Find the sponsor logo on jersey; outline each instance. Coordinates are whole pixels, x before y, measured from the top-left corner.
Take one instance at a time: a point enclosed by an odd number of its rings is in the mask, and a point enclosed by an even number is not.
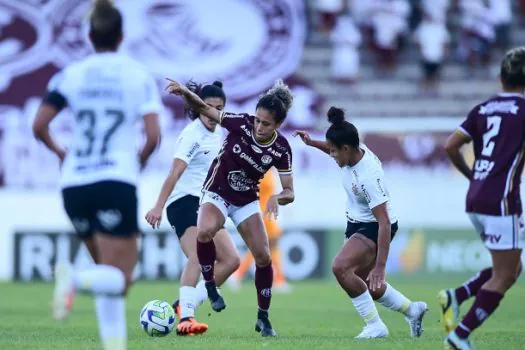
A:
[[[233,147],[233,151],[235,154],[239,154],[241,151],[241,147],[237,144],[236,143]]]
[[[266,165],[270,164],[272,161],[272,157],[268,155],[263,155],[261,159],[262,163]]]
[[[195,144],[194,142],[191,148],[188,152],[186,156],[187,158],[191,158],[196,151],[200,146],[199,143],[195,142]]]
[[[509,101],[498,101],[490,102],[484,105],[480,106],[479,113],[484,115],[488,115],[496,113],[504,113],[517,114],[519,108],[516,104],[516,101],[513,100]]]
[[[268,150],[268,152],[272,154],[274,156],[278,158],[282,157],[282,153],[280,152],[278,152],[271,147]]]
[[[255,152],[260,154],[261,152],[262,154],[262,150],[260,148],[255,145],[251,145],[252,148]]]
[[[495,162],[484,159],[479,160],[475,161],[474,166],[474,170],[473,179],[476,180],[485,180],[485,178],[489,175],[493,168],[495,164]]]
[[[72,221],[72,223],[76,231],[79,232],[84,233],[88,231],[89,229],[89,222],[87,219],[81,218],[73,218]]]
[[[377,187],[378,189],[381,194],[385,197],[387,196],[386,192],[383,188],[382,183],[380,178],[378,178],[376,179]]]
[[[246,135],[250,137],[252,136],[251,132],[245,124],[242,124],[240,128],[244,131]]]
[[[246,160],[253,168],[262,173],[264,173],[267,171],[261,167],[255,160],[245,153],[243,152],[240,154],[240,158]],[[267,164],[269,163],[265,163],[263,164]],[[271,157],[270,160],[271,162]],[[263,157],[264,159],[264,156]]]
[[[109,230],[113,229],[119,225],[122,221],[122,216],[121,212],[117,209],[109,209],[107,210],[101,210],[96,213],[97,218],[100,222],[103,227]]]
[[[210,152],[210,151],[211,150],[206,150],[203,152],[205,156],[206,155]]]
[[[253,184],[251,179],[249,179],[244,171],[245,170],[239,170],[235,171],[232,171],[227,175],[227,179],[229,184],[232,189],[238,192],[243,192],[251,190]]]
[[[356,197],[357,195],[358,197],[358,188],[356,184],[354,182],[352,185],[352,191]]]
[[[361,185],[361,189],[364,197],[367,203],[370,203],[371,202],[371,198],[367,190],[366,191],[366,187],[362,184]]]

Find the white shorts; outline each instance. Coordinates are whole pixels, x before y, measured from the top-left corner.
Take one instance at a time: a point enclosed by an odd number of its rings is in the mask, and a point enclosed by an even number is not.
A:
[[[523,249],[523,239],[524,225],[522,219],[517,215],[497,216],[473,213],[468,213],[469,216],[475,228],[484,242],[486,247],[491,250],[498,250]]]
[[[237,228],[244,220],[255,214],[260,213],[260,205],[258,200],[249,203],[241,207],[230,204],[219,195],[213,192],[208,191],[204,191],[201,200],[201,206],[205,203],[210,203],[217,207],[221,212],[225,218],[230,217]]]

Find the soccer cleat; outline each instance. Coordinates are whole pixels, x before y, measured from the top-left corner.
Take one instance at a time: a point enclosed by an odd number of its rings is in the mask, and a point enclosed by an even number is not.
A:
[[[410,315],[406,316],[405,318],[409,325],[410,329],[411,337],[420,337],[424,330],[423,323],[423,319],[425,315],[428,310],[427,304],[423,302],[412,302],[409,308]]]
[[[75,292],[73,276],[73,269],[69,263],[58,263],[55,267],[55,285],[52,304],[53,312],[53,317],[57,320],[62,320],[66,319],[73,306]]]
[[[268,316],[268,312],[266,311],[259,310],[258,313],[257,320],[255,326],[255,331],[260,333],[262,337],[276,337],[277,335],[276,331],[273,328],[269,320]]]
[[[441,311],[441,325],[447,334],[453,331],[456,327],[458,322],[459,316],[459,305],[455,296],[455,292],[451,289],[447,289],[439,292],[437,298],[440,305]]]
[[[389,333],[388,329],[385,324],[381,321],[372,324],[366,325],[363,329],[360,334],[355,337],[355,339],[364,339],[383,338],[388,337]]]
[[[451,332],[447,337],[445,340],[444,345],[445,350],[470,350],[475,349],[475,348],[469,339],[462,339],[457,336],[455,332]]]
[[[175,311],[177,318],[178,319],[180,320],[181,319],[180,308],[180,302],[178,298],[173,304],[172,306],[174,311]]]
[[[208,281],[204,283],[207,290],[208,297],[210,301],[212,309],[216,312],[220,312],[226,308],[226,306],[225,302],[223,298],[219,293],[217,289],[216,285],[214,281]]]
[[[208,330],[208,325],[203,323],[197,322],[194,318],[190,317],[191,318],[186,318],[181,320],[177,326],[177,336],[187,336],[198,335],[204,333]]]

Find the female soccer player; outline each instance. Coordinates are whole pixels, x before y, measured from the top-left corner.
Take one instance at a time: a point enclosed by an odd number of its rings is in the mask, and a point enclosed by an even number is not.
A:
[[[452,134],[446,142],[445,148],[452,163],[471,182],[466,197],[466,211],[492,257],[493,266],[482,271],[458,288],[443,290],[437,295],[442,308],[442,324],[448,335],[445,341],[445,349],[471,349],[470,334],[482,324],[498,307],[505,294],[514,284],[522,271],[521,258],[523,242],[522,206],[520,192],[520,181],[524,166],[525,114],[525,47],[519,47],[508,52],[502,61],[500,72],[500,80],[503,92],[473,108],[456,132]],[[460,150],[462,146],[473,141],[475,159],[472,169],[468,166]],[[458,325],[459,305],[474,295],[476,299],[462,321]]]
[[[334,260],[332,268],[335,276],[341,286],[350,297],[355,307],[367,324],[357,338],[378,338],[388,336],[388,329],[378,315],[374,300],[388,308],[403,313],[409,325],[412,337],[419,337],[423,331],[422,321],[428,306],[423,302],[412,302],[385,281],[385,268],[391,241],[398,229],[397,218],[393,211],[388,191],[384,182],[384,175],[381,163],[377,156],[361,143],[358,132],[354,125],[346,121],[343,109],[331,107],[328,113],[328,119],[332,124],[326,132],[326,141],[313,141],[307,132],[297,130],[296,135],[300,136],[305,144],[319,149],[333,157],[343,172],[343,184],[348,197],[346,213],[347,218],[346,241]],[[368,288],[365,281],[369,282]]]
[[[105,349],[127,349],[125,296],[132,281],[132,273],[137,261],[137,239],[138,233],[136,183],[139,170],[144,167],[160,140],[158,114],[162,107],[160,98],[154,79],[140,64],[128,57],[116,52],[123,38],[123,22],[121,14],[108,0],[96,0],[90,19],[90,38],[96,53],[67,67],[50,81],[47,94],[38,112],[33,128],[35,136],[57,155],[62,163],[61,180],[62,195],[65,209],[78,235],[87,245],[97,264],[84,271],[74,271],[68,263],[57,262],[55,273],[56,281],[53,302],[53,312],[56,319],[65,319],[72,307],[75,291],[89,292],[94,295],[101,338]],[[75,117],[74,136],[67,152],[56,143],[49,133],[48,126],[59,112],[67,105]],[[146,134],[146,142],[138,156],[133,146],[135,141],[135,123],[143,121]]]
[[[276,131],[286,117],[293,99],[288,87],[279,81],[257,102],[256,115],[225,113],[204,103],[200,97],[176,81],[170,80],[167,90],[172,93],[183,97],[191,108],[203,115],[218,122],[229,131],[228,135],[217,158],[213,162],[204,185],[204,191],[198,217],[197,254],[213,310],[219,312],[226,307],[224,300],[217,291],[214,273],[214,264],[216,260],[216,247],[213,239],[219,229],[223,227],[227,216],[231,218],[254,257],[256,264],[255,284],[257,291],[259,309],[255,328],[263,336],[276,336],[269,319],[268,312],[270,306],[273,275],[268,241],[261,215],[257,194],[258,182],[271,167],[275,166],[279,172],[283,191],[268,200],[265,214],[276,217],[278,213],[278,206],[291,203],[294,199],[291,150],[286,138]]]
[[[197,214],[199,207],[199,198],[206,175],[214,158],[218,155],[222,142],[222,129],[217,127],[217,122],[188,108],[187,113],[193,122],[184,128],[177,141],[175,154],[171,170],[163,185],[156,204],[146,215],[146,221],[154,228],[158,228],[161,222],[163,209],[167,202],[167,217],[170,224],[174,229],[179,238],[182,249],[188,260],[181,276],[180,299],[173,305],[180,319],[177,329],[177,335],[186,335],[201,334],[208,329],[208,325],[195,321],[194,316],[195,308],[207,299],[207,292],[203,281],[196,287],[200,274],[196,248],[197,230]],[[226,230],[220,229],[213,239],[217,248],[216,275],[216,281],[219,286],[238,268],[240,261],[238,253]],[[202,86],[191,82],[186,86],[201,98],[208,105],[220,111],[224,109],[226,98],[221,82],[215,82],[211,85]]]

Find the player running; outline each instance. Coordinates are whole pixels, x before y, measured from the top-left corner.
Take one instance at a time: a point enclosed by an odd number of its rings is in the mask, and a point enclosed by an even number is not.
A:
[[[523,245],[522,236],[523,224],[521,220],[522,208],[520,193],[520,180],[524,164],[525,114],[525,100],[523,95],[525,88],[525,47],[519,47],[508,52],[502,61],[500,75],[503,92],[473,108],[456,132],[451,135],[446,142],[445,148],[452,163],[470,182],[466,200],[466,210],[473,224],[491,255],[493,266],[482,271],[458,288],[439,291],[438,298],[442,311],[442,325],[448,334],[444,344],[446,349],[471,349],[470,334],[484,322],[497,308],[506,293],[516,281],[522,270],[521,255]],[[472,169],[468,166],[460,150],[462,146],[473,141],[475,159]],[[476,296],[474,303],[462,321],[458,325],[459,307],[466,299]]]
[[[125,296],[132,282],[132,273],[137,261],[137,239],[138,233],[136,183],[139,170],[144,167],[160,140],[158,114],[162,107],[160,97],[154,79],[140,64],[117,51],[123,36],[123,22],[121,14],[108,0],[97,0],[90,16],[90,39],[95,49],[95,53],[67,67],[50,80],[47,94],[38,112],[33,128],[35,136],[57,155],[62,163],[60,182],[65,209],[79,237],[84,241],[97,264],[83,271],[74,271],[69,264],[58,262],[55,269],[55,286],[52,306],[54,317],[58,320],[65,319],[72,307],[75,291],[89,292],[94,296],[101,339],[105,349],[126,349],[127,338]],[[50,123],[66,105],[75,117],[74,134],[72,142],[67,151],[59,146],[51,136],[48,129]],[[135,124],[143,121],[146,135],[146,141],[138,156],[135,147]]]
[[[326,132],[326,141],[312,140],[306,131],[295,132],[305,144],[319,149],[332,157],[343,170],[343,185],[347,194],[347,225],[345,235],[346,241],[334,260],[332,267],[333,272],[340,285],[350,297],[356,309],[367,324],[357,338],[378,338],[387,337],[390,332],[379,316],[374,300],[388,308],[402,313],[409,324],[412,337],[420,337],[423,331],[423,318],[427,310],[427,303],[411,301],[385,281],[385,268],[389,251],[390,243],[398,229],[397,218],[393,211],[388,191],[385,184],[382,166],[377,156],[361,143],[356,127],[345,120],[344,110],[332,106],[328,112],[328,119],[332,124]]]
[[[195,308],[203,303],[207,298],[207,291],[202,280],[197,285],[200,275],[200,268],[197,256],[196,246],[197,232],[197,214],[199,207],[199,198],[206,175],[214,158],[218,155],[222,142],[222,130],[217,126],[217,122],[190,109],[186,111],[193,121],[182,131],[177,141],[175,154],[171,170],[163,185],[156,204],[145,216],[147,222],[154,228],[158,228],[161,222],[163,209],[167,203],[166,213],[169,223],[174,229],[179,239],[182,249],[188,260],[181,276],[179,298],[173,305],[180,321],[177,327],[177,335],[191,335],[204,333],[208,329],[208,325],[196,321],[194,317]],[[218,287],[238,268],[240,261],[239,255],[226,230],[222,227],[214,237],[214,242],[217,248],[216,269],[216,280]],[[191,82],[186,87],[194,92],[208,105],[220,111],[224,109],[226,98],[221,82],[215,82],[210,85],[201,86]]]
[[[172,93],[183,97],[191,108],[203,115],[220,123],[229,133],[218,156],[214,161],[205,180],[201,205],[198,216],[197,254],[213,310],[219,312],[226,307],[224,300],[217,291],[215,277],[216,246],[213,239],[219,229],[223,227],[227,216],[231,218],[254,257],[256,265],[255,282],[259,307],[255,329],[263,336],[277,336],[269,320],[268,311],[270,306],[273,275],[268,239],[262,219],[257,193],[258,182],[269,169],[275,166],[279,173],[283,191],[271,197],[268,201],[265,214],[276,217],[278,213],[278,206],[291,203],[294,199],[292,168],[292,153],[287,140],[277,130],[286,117],[293,99],[288,87],[279,80],[257,103],[255,116],[244,114],[231,114],[220,111],[204,103],[200,97],[176,81],[170,80],[167,90]]]

